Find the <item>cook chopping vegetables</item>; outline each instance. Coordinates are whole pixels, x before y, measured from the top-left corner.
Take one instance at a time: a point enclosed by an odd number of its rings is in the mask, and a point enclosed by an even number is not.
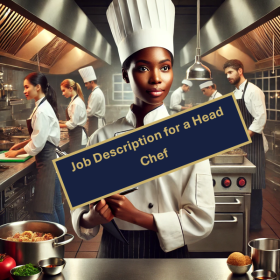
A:
[[[76,151],[85,147],[87,143],[87,136],[86,131],[84,126],[85,126],[87,120],[87,116],[84,98],[80,85],[76,82],[71,79],[65,79],[61,84],[61,89],[63,96],[67,98],[72,98],[66,110],[66,116],[67,122],[64,124],[60,124],[60,128],[67,128],[69,136],[69,153]]]
[[[256,231],[261,230],[262,204],[263,206],[262,193],[262,189],[265,188],[265,153],[268,149],[268,144],[263,132],[267,117],[266,114],[265,97],[263,91],[259,88],[244,78],[244,67],[241,61],[233,59],[226,62],[223,67],[228,80],[231,84],[235,86],[234,94],[246,125],[248,129],[248,132],[252,140],[252,143],[242,147],[242,148],[247,154],[248,159],[256,166],[257,170],[252,176],[251,208],[250,215],[250,231],[255,230]]]
[[[102,199],[96,206],[91,205],[89,211],[87,206],[76,209],[71,213],[73,226],[79,237],[87,240],[93,238],[98,232],[101,224],[110,222],[113,218],[125,237],[129,242],[129,246],[121,242],[104,229],[98,256],[100,258],[184,258],[188,257],[187,245],[198,241],[209,235],[213,227],[214,221],[214,195],[209,161],[206,160],[140,185],[139,190],[126,195],[115,194],[106,199]],[[163,101],[170,89],[173,79],[173,37],[175,8],[171,0],[157,0],[153,1],[139,0],[114,0],[110,5],[107,11],[107,16],[112,33],[118,48],[122,67],[123,78],[126,83],[130,83],[135,99],[126,116],[96,131],[89,139],[88,146],[92,145],[115,136],[124,131],[131,130],[161,119],[169,115]]]
[[[182,81],[182,85],[172,93],[170,100],[170,105],[171,115],[175,114],[181,111],[188,109],[190,107],[185,105],[185,93],[187,93],[189,91],[193,84],[191,81],[185,79]]]
[[[79,69],[79,72],[83,80],[85,85],[88,90],[91,90],[91,93],[88,99],[87,112],[88,121],[87,125],[88,129],[88,136],[90,136],[99,128],[103,127],[105,124],[105,100],[103,92],[97,84],[97,80],[95,72],[92,66],[90,66],[83,68]]]
[[[55,150],[59,143],[60,139],[60,131],[58,119],[57,101],[56,94],[52,87],[49,84],[44,74],[33,72],[26,76],[24,80],[24,93],[27,100],[35,99],[35,107],[29,119],[27,119],[27,125],[29,133],[31,137],[30,139],[15,145],[4,155],[7,157],[15,157],[21,154],[27,154],[35,156],[37,172],[35,191],[35,197],[33,201],[33,208],[37,219],[58,222],[55,218],[56,216],[56,212],[55,205],[57,205],[55,195],[55,171],[52,160],[56,158],[56,154]]]

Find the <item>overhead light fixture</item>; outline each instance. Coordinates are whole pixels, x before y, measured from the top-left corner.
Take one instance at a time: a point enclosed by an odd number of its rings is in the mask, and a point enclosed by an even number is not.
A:
[[[186,79],[191,80],[212,80],[211,74],[211,70],[207,67],[201,63],[200,48],[200,0],[197,0],[197,46],[196,50],[195,63],[187,69],[186,75]]]

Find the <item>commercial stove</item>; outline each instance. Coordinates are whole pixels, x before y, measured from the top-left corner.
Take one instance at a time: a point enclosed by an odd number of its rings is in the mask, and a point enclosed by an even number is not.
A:
[[[248,242],[250,222],[251,187],[251,180],[252,174],[256,172],[256,168],[245,156],[243,164],[213,164],[210,159],[213,181],[213,185],[215,196],[215,221],[213,230],[209,236],[199,242],[192,244],[188,244],[189,252],[229,252],[238,251],[248,255]]]

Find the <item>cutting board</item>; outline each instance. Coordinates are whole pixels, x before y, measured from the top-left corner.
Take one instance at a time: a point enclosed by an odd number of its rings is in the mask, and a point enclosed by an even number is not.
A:
[[[29,154],[23,155],[19,155],[18,157],[14,158],[9,158],[5,157],[5,154],[4,153],[8,152],[6,151],[0,151],[0,162],[24,162],[31,158],[33,156],[27,155]]]

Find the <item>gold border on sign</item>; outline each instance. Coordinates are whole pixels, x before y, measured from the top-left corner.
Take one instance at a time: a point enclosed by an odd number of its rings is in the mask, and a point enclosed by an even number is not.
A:
[[[84,148],[66,155],[60,158],[54,159],[53,162],[54,166],[60,182],[70,209],[72,211],[78,208],[88,205],[97,201],[126,190],[140,185],[171,173],[192,165],[221,154],[234,149],[244,146],[244,145],[252,143],[252,141],[250,137],[245,123],[233,92],[228,94],[227,94],[199,105],[193,107],[189,109],[167,117],[163,118],[159,120],[138,128],[133,129],[124,133],[87,147]],[[164,121],[170,119],[179,115],[187,113],[195,109],[205,106],[222,99],[230,96],[232,97],[236,108],[242,123],[243,127],[248,139],[249,140],[240,144],[219,152],[190,163],[177,168],[142,181],[129,186],[108,194],[79,205],[74,207],[72,205],[67,192],[59,171],[57,167],[56,162],[71,156],[103,144],[112,141],[116,139],[127,135]]]

